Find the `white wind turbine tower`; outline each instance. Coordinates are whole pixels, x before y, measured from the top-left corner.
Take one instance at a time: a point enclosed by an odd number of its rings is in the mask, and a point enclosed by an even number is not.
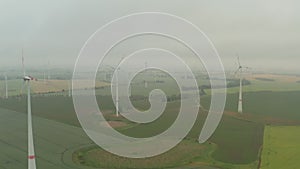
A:
[[[36,165],[34,148],[33,137],[32,121],[31,106],[31,94],[30,81],[35,80],[37,80],[31,76],[26,75],[25,70],[24,63],[23,48],[22,50],[22,59],[23,75],[24,85],[28,84],[27,85],[27,103],[28,123],[28,169],[36,169]]]
[[[119,87],[118,84],[119,86],[118,82],[119,84],[118,79],[120,67],[119,69],[119,66],[116,70],[116,114],[117,118],[119,115]]]
[[[4,74],[5,80],[5,99],[8,99],[8,84],[7,79],[8,81],[7,76],[7,74],[6,73]]]
[[[245,67],[240,64],[240,60],[238,55],[237,58],[238,64],[238,68],[235,72],[236,75],[238,72],[239,76],[240,84],[239,94],[238,107],[238,111],[239,113],[243,113],[243,93],[242,95],[243,89],[242,91],[243,83],[243,79],[242,74],[243,76],[243,70],[245,69],[249,69],[249,67]]]
[[[47,70],[47,79],[49,82],[50,78],[50,69],[49,71],[50,67],[50,61],[48,61]]]

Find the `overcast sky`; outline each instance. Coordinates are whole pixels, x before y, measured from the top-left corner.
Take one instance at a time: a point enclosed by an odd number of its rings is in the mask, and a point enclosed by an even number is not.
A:
[[[23,1],[18,0],[0,0],[0,65],[2,68],[7,66],[14,67],[20,66],[21,59],[21,49],[24,48],[25,60],[36,67],[45,66],[49,61],[52,67],[59,66],[66,66],[70,68],[74,65],[77,56],[81,48],[87,39],[98,29],[105,24],[112,20],[122,16],[137,12],[163,12],[173,14],[184,18],[190,21],[199,27],[211,40],[217,49],[225,66],[228,70],[235,66],[236,52],[240,55],[242,62],[253,69],[260,71],[266,70],[267,71],[284,71],[300,73],[300,2],[296,0],[228,0],[224,1],[210,0],[203,1],[199,0],[153,0],[149,1],[135,0],[30,0]]]

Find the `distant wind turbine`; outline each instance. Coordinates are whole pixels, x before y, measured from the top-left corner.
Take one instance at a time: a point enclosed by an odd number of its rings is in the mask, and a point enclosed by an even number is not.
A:
[[[8,99],[8,84],[7,79],[8,81],[7,76],[7,74],[6,73],[4,74],[5,78],[5,98]]]
[[[43,76],[43,82],[46,83],[46,73],[44,71]]]
[[[47,79],[49,82],[50,78],[50,61],[48,61],[47,70]]]

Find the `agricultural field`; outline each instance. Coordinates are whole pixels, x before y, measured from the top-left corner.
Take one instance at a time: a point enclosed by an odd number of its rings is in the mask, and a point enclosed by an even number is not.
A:
[[[257,77],[251,80],[251,85],[245,86],[244,101],[244,115],[236,114],[238,95],[235,88],[230,88],[227,97],[225,113],[219,126],[213,136],[204,144],[198,144],[197,141],[205,119],[207,115],[207,110],[210,104],[210,95],[201,96],[201,104],[204,109],[200,109],[198,117],[194,126],[183,142],[165,154],[149,159],[126,159],[108,153],[92,143],[82,130],[75,113],[72,100],[66,93],[38,94],[39,82],[33,85],[36,94],[32,95],[32,108],[34,119],[35,140],[37,144],[37,154],[42,154],[37,156],[38,165],[48,167],[55,165],[68,169],[65,165],[74,168],[88,168],[92,167],[109,168],[181,168],[220,169],[256,169],[259,164],[259,155],[263,144],[264,126],[268,124],[279,125],[300,125],[299,105],[297,101],[300,96],[299,83],[292,81],[285,82],[281,80],[264,80],[268,77]],[[114,116],[115,108],[110,93],[110,86],[106,83],[99,84],[96,91],[98,103],[108,123],[121,133],[136,137],[147,137],[155,135],[164,131],[173,123],[177,116],[180,105],[177,100],[170,100],[162,116],[151,123],[143,124],[133,123],[124,118]],[[26,152],[26,135],[26,96],[12,96],[8,99],[1,99],[0,104],[3,122],[13,120],[20,121],[23,117],[23,122],[18,123],[24,128],[21,133],[11,136],[15,142],[11,147],[22,146],[23,156]],[[152,89],[161,88],[169,97],[178,94],[179,90],[173,79],[166,78],[164,83],[148,83],[148,87],[144,88],[144,81],[136,80],[132,87],[133,105],[137,108],[143,110],[151,107],[146,97]],[[14,164],[13,154],[9,154],[13,148],[7,148],[3,159],[7,159],[0,168],[17,168],[25,163],[24,161],[19,164]],[[53,83],[62,88],[68,87],[68,80],[58,80]],[[60,147],[53,149],[54,153],[46,148],[38,148],[48,143],[50,147],[55,145]],[[73,129],[77,132],[73,137],[69,136],[64,132],[74,133]],[[274,83],[274,87],[265,90],[269,83]],[[54,133],[59,130],[59,135],[52,136],[52,134],[46,135],[46,133]],[[4,138],[0,138],[4,145],[8,141]],[[67,152],[63,158],[68,160],[59,161],[64,153]],[[40,93],[51,91],[41,88]],[[295,90],[290,90],[289,85],[293,85]],[[279,85],[286,86],[279,90]],[[14,119],[16,113],[20,118]],[[15,137],[23,137],[23,139],[15,139]],[[72,142],[71,147],[66,143]],[[50,164],[43,164],[45,160]],[[64,139],[64,133],[68,138]],[[48,150],[50,154],[44,153]],[[18,156],[17,161],[22,158]],[[10,124],[2,123],[8,126]],[[254,88],[256,90],[248,90]]]
[[[168,152],[158,156],[150,158],[142,159],[132,159],[120,157],[109,153],[97,147],[89,147],[81,149],[75,152],[73,156],[75,163],[97,168],[130,168],[134,169],[134,168],[138,169],[155,168],[174,168],[180,166],[189,167],[193,161],[197,158],[202,159],[206,157],[213,145],[200,145],[194,141],[185,140]],[[207,167],[202,167],[198,165],[199,169],[204,169]],[[212,167],[210,169],[216,169],[218,168]]]
[[[32,81],[31,85],[32,93],[33,94],[38,94],[55,93],[60,92],[60,94],[68,95],[69,86],[70,84],[70,80],[58,80],[52,79],[54,80],[44,80]],[[17,96],[26,93],[24,84],[22,79],[15,79],[11,80],[8,80],[8,92],[9,96]],[[5,95],[5,82],[4,80],[0,80],[0,97],[4,97]],[[109,84],[109,83],[97,81],[96,83],[96,87],[98,88],[102,87],[110,85]],[[84,83],[84,82],[85,81],[81,82]]]
[[[281,122],[282,121],[286,121],[286,124],[300,124],[300,114],[299,112],[300,106],[298,101],[300,97],[300,91],[285,91],[275,92],[263,91],[261,92],[248,92],[244,93],[244,104],[243,106],[245,115],[253,115],[260,119],[265,119],[271,123]],[[237,106],[238,94],[228,94],[226,104],[225,110],[230,112],[234,112],[237,110]],[[206,96],[201,100],[201,104],[206,108],[208,108],[210,104],[210,96]]]
[[[247,85],[243,87],[243,91],[246,92],[272,91],[274,92],[279,91],[300,91],[300,84],[299,86],[300,77],[295,75],[285,75],[265,74],[251,74],[249,75],[245,75],[244,77],[245,79],[250,81],[252,83],[249,85]],[[236,93],[240,90],[238,86],[237,87],[227,88],[227,93],[231,94]],[[210,90],[205,90],[208,95],[210,94]],[[232,77],[233,79],[237,77]]]
[[[262,144],[263,126],[252,122],[246,122],[230,117],[224,117],[220,126],[212,138],[210,139],[208,144],[201,145],[197,143],[197,139],[206,116],[206,112],[202,112],[192,130],[184,141],[175,148],[161,156],[155,157],[150,161],[146,160],[138,160],[122,158],[110,154],[99,148],[91,148],[78,150],[74,155],[74,158],[77,159],[78,163],[84,163],[84,165],[108,168],[156,168],[162,168],[179,165],[189,166],[198,164],[198,167],[204,164],[211,165],[218,168],[226,168],[230,169],[239,168],[252,168],[258,164],[258,154]],[[143,125],[133,126],[134,127],[118,130],[122,133],[130,136],[139,137],[147,137],[152,136],[165,130],[175,120],[175,116],[172,111],[177,103],[170,103],[175,105],[167,109],[163,116],[153,123]],[[112,160],[107,164],[107,159]],[[184,146],[185,151],[181,150]],[[139,164],[135,167],[133,164]],[[161,158],[165,159],[161,162]],[[122,163],[122,161],[126,161],[126,163]],[[185,153],[189,154],[188,157]]]
[[[299,153],[300,155],[300,136],[299,134],[300,130],[300,126],[266,126],[265,130],[264,139],[264,143],[261,160],[261,165],[260,169],[296,169],[300,168]]]
[[[34,116],[33,118],[34,134],[35,147],[37,158],[37,167],[45,169],[76,169],[83,168],[80,166],[76,166],[72,161],[72,150],[75,146],[77,148],[84,145],[91,145],[92,143],[85,134],[82,129],[77,127]],[[0,169],[27,169],[27,118],[26,114],[0,108],[0,129],[1,133],[0,138],[0,147],[1,151],[0,160]]]
[[[166,154],[170,153],[181,154],[176,152],[180,150],[184,146],[191,145],[191,156],[187,157],[175,164],[171,165],[172,158],[168,163],[158,165],[173,166],[187,164],[187,165],[200,166],[207,165],[209,164],[217,167],[227,165],[227,168],[238,168],[230,164],[238,161],[237,165],[245,166],[245,168],[251,168],[248,163],[252,163],[250,166],[256,165],[257,160],[256,156],[260,146],[259,142],[255,143],[250,140],[257,136],[256,134],[262,132],[262,126],[258,126],[254,123],[244,123],[243,121],[229,117],[225,117],[222,122],[216,133],[210,140],[211,144],[200,145],[196,142],[206,116],[206,112],[201,112],[198,118],[197,122],[188,136],[178,149],[174,149]],[[34,96],[32,99],[32,107],[33,113],[36,117],[47,119],[76,127],[80,126],[76,117],[73,107],[72,101],[70,97],[62,96]],[[119,121],[133,127],[121,127],[117,128],[120,132],[130,136],[143,137],[154,135],[163,131],[175,120],[179,105],[177,102],[173,102],[169,103],[163,116],[153,123],[135,126],[124,119],[117,118],[111,115],[113,107],[112,100],[107,96],[98,96],[98,99],[107,102],[98,102],[107,114],[106,117],[109,121]],[[20,112],[24,112],[24,107],[26,107],[25,97],[21,98],[16,97],[12,97],[7,100],[2,100],[0,106],[9,109]],[[235,137],[226,137],[226,142],[223,137],[225,135],[235,135],[237,136],[243,133],[249,133],[243,135],[245,141],[244,144],[249,146],[243,146],[243,144],[238,144],[240,140]],[[84,153],[89,156],[104,151],[96,147],[91,151],[94,153]],[[134,103],[138,107],[147,107],[147,102],[143,101],[139,101]],[[121,163],[118,158],[111,158],[117,160],[112,164],[120,165]],[[81,150],[79,146],[75,151],[80,154]],[[202,154],[210,154],[203,159]],[[237,161],[235,158],[236,156],[242,156]],[[245,151],[250,151],[247,155],[243,155]],[[195,151],[195,147],[199,147],[199,151]],[[232,157],[225,154],[232,153]],[[230,145],[239,145],[231,148]],[[82,151],[87,151],[84,146]],[[77,158],[75,153],[73,159]],[[93,165],[98,165],[94,161]],[[141,165],[146,164],[141,161]]]

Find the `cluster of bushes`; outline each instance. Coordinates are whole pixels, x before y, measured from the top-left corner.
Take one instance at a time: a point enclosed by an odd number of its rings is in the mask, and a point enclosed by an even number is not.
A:
[[[240,84],[240,80],[238,79],[227,79],[227,88],[229,88],[238,87]],[[213,87],[210,84],[208,85],[201,85],[199,89],[203,91],[205,90],[203,89],[210,89]],[[249,85],[252,83],[249,80],[243,79],[242,84],[244,86]],[[224,86],[217,86],[214,88],[224,88]]]
[[[274,79],[264,78],[255,78],[256,80],[267,81],[276,81]]]
[[[240,86],[240,80],[236,79],[232,80],[227,83],[227,88],[237,87]],[[251,82],[249,80],[243,79],[242,82],[243,87],[244,86],[249,85],[251,85]]]

